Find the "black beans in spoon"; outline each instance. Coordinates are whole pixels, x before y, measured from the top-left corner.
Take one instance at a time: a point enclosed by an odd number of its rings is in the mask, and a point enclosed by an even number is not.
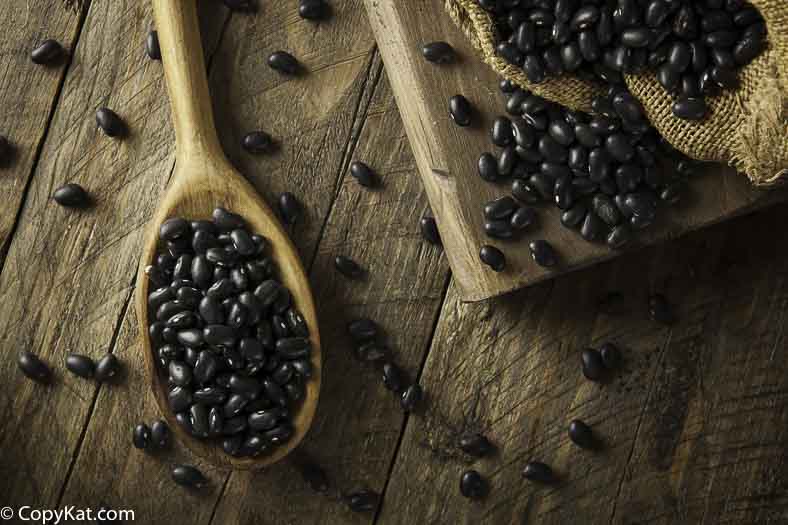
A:
[[[242,217],[223,208],[216,208],[210,220],[190,220],[174,217],[162,222],[159,233],[161,253],[145,273],[156,286],[149,294],[149,339],[155,353],[162,381],[166,382],[168,402],[180,426],[193,437],[215,441],[226,453],[235,457],[258,456],[287,441],[294,433],[292,419],[305,393],[306,383],[313,374],[310,358],[312,350],[308,327],[286,287],[279,281],[276,265],[268,254],[268,241],[249,229]],[[264,420],[248,416],[262,411],[268,414]]]

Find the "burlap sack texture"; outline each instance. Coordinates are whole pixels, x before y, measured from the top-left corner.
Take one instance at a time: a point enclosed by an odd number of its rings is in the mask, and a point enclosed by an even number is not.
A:
[[[625,80],[632,94],[640,100],[651,122],[672,145],[690,157],[700,160],[728,163],[747,175],[756,186],[764,187],[777,184],[782,176],[788,175],[788,0],[749,0],[761,12],[767,24],[769,45],[767,50],[739,72],[740,88],[733,92],[727,91],[720,96],[707,98],[709,117],[699,122],[684,121],[673,116],[671,110],[673,100],[658,83],[653,72],[626,76]],[[540,96],[575,110],[590,111],[591,99],[605,91],[598,85],[569,76],[549,78],[539,85],[531,84],[521,69],[510,64],[495,54],[497,39],[492,18],[473,0],[444,0],[447,12],[479,51],[482,59],[500,75]]]

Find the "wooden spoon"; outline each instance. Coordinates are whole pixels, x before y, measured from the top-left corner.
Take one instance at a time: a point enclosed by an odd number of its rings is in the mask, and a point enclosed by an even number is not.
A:
[[[282,459],[303,439],[311,424],[317,405],[321,380],[321,353],[314,302],[308,281],[297,252],[277,217],[254,189],[230,164],[223,153],[215,130],[197,15],[196,0],[153,0],[154,14],[171,105],[176,137],[176,160],[174,176],[148,229],[140,264],[136,299],[139,326],[148,377],[158,404],[173,432],[194,453],[217,467],[239,469],[261,468]],[[311,333],[313,375],[306,383],[305,395],[301,406],[295,407],[293,420],[294,434],[288,442],[257,458],[235,458],[224,453],[216,440],[206,441],[195,439],[181,428],[168,404],[166,380],[160,372],[148,335],[148,314],[147,299],[150,284],[143,270],[156,257],[159,227],[166,218],[178,216],[190,219],[209,219],[217,205],[244,216],[251,230],[266,237],[271,243],[273,257],[278,266],[282,283],[290,290],[294,304],[303,315]]]

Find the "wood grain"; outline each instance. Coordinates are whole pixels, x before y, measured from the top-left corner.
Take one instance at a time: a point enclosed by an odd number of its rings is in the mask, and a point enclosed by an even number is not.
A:
[[[788,516],[785,478],[788,444],[784,347],[788,297],[788,235],[772,227],[788,219],[785,207],[765,212],[586,270],[483,304],[462,304],[460,289],[451,285],[421,381],[431,396],[427,415],[409,418],[379,523],[760,523],[784,521]],[[608,341],[616,342],[624,352],[624,368],[604,385],[585,381],[580,370],[580,350]],[[456,435],[465,429],[483,430],[500,448],[493,458],[473,461],[457,452]],[[482,504],[468,501],[458,493],[460,473],[472,466],[490,480],[491,494]],[[680,321],[669,329],[647,320],[646,299],[651,292],[664,293],[674,304]],[[589,453],[571,444],[565,431],[574,417],[588,422],[605,444],[601,451]],[[548,462],[561,477],[557,486],[537,486],[522,479],[521,470],[530,459]],[[598,299],[615,290],[624,297],[614,309],[600,310]]]
[[[3,386],[0,410],[6,420],[0,429],[1,491],[7,504],[53,508],[60,504],[66,484],[72,476],[85,439],[88,420],[95,410],[99,391],[111,389],[66,373],[64,363],[67,353],[74,352],[97,358],[114,348],[123,316],[127,311],[140,252],[142,228],[150,217],[173,167],[173,133],[167,124],[169,118],[160,64],[145,57],[143,43],[152,23],[148,3],[97,0],[92,2],[43,148],[0,277],[0,382]],[[31,350],[51,364],[57,379],[51,387],[42,387],[24,379],[16,367],[16,356],[20,350]],[[101,456],[128,462],[128,430],[116,433],[100,450],[89,450],[85,464],[94,485],[104,474],[93,460]],[[95,207],[85,210],[66,209],[52,203],[51,193],[64,182],[80,182],[96,199]],[[107,138],[95,125],[95,110],[106,104],[122,116],[131,131],[123,141]],[[128,395],[122,402],[123,410],[113,418],[136,415],[137,401]],[[218,38],[220,27],[205,26],[210,43]],[[130,382],[129,392],[147,392],[142,383]],[[148,490],[141,479],[130,486]],[[224,12],[212,9],[211,22]]]
[[[508,184],[495,185],[482,180],[476,172],[479,154],[493,149],[488,133],[493,117],[504,113],[503,102],[497,87],[498,81],[492,70],[481,62],[465,37],[444,12],[442,0],[403,2],[392,0],[365,0],[371,24],[385,62],[405,125],[447,252],[448,258],[464,299],[477,300],[500,294],[619,255],[603,245],[586,243],[577,233],[560,226],[558,209],[551,206],[540,211],[540,228],[518,241],[493,241],[484,235],[482,209],[485,203],[509,192]],[[745,177],[728,168],[714,166],[690,182],[689,198],[674,211],[666,212],[658,224],[639,235],[638,246],[662,241],[788,197],[788,192],[762,194],[751,189]],[[455,66],[439,66],[426,62],[421,55],[422,44],[438,40],[448,41],[460,54],[461,62]],[[475,124],[471,129],[455,127],[448,115],[448,98],[462,93],[478,111]],[[539,238],[550,240],[562,258],[559,269],[550,270],[539,267],[529,256],[528,241]],[[507,269],[501,273],[492,272],[479,261],[479,249],[484,243],[499,246],[507,256]]]

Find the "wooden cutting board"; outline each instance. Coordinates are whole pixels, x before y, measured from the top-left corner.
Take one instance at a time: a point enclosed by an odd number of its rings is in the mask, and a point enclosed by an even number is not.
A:
[[[551,205],[540,206],[539,225],[517,240],[495,241],[484,235],[482,211],[485,202],[509,193],[509,183],[494,185],[479,178],[476,165],[480,154],[494,149],[487,134],[493,118],[505,113],[496,74],[479,59],[468,41],[443,10],[442,0],[364,0],[367,10],[443,242],[453,273],[462,289],[464,300],[476,301],[497,295],[616,256],[643,245],[662,241],[788,197],[787,190],[765,192],[752,189],[746,177],[727,167],[711,164],[693,179],[683,201],[671,209],[661,209],[659,221],[648,230],[640,232],[626,250],[614,251],[601,244],[591,244],[560,224],[558,208]],[[453,124],[448,113],[448,99],[455,94],[463,94],[478,110],[474,128],[461,128]],[[438,40],[449,41],[462,57],[458,64],[437,65],[426,62],[421,54],[422,44]],[[562,263],[553,270],[542,269],[531,260],[527,241],[540,238],[550,241],[559,253]],[[507,269],[501,273],[494,272],[479,262],[478,251],[483,244],[497,245],[507,256]]]

